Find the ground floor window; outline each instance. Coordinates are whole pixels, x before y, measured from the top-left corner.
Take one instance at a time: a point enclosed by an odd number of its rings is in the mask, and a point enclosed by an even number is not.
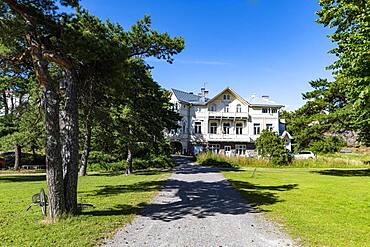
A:
[[[235,149],[236,155],[245,155],[246,153],[246,145],[235,145]]]
[[[273,125],[271,124],[266,124],[266,129],[269,131],[273,131]]]
[[[220,145],[218,144],[210,144],[209,146],[209,150],[214,153],[216,154],[219,153],[220,147]]]

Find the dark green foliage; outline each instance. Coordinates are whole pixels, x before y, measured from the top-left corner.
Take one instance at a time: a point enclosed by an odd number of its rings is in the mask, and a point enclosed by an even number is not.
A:
[[[338,152],[341,148],[345,146],[345,142],[339,137],[335,136],[332,136],[328,137],[323,137],[321,140],[313,142],[311,145],[310,150],[321,153],[331,153]]]
[[[266,130],[262,130],[260,137],[257,138],[256,143],[256,149],[259,155],[270,160],[274,165],[288,165],[291,161],[291,157],[288,150],[285,148],[283,139],[282,139],[274,132]]]

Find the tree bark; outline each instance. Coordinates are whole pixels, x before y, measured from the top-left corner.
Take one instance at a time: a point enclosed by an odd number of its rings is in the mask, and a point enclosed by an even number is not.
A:
[[[48,190],[48,211],[50,219],[55,219],[65,213],[65,199],[63,178],[63,174],[61,154],[60,136],[59,115],[59,99],[57,86],[51,80],[45,85],[44,92],[45,118],[45,123],[47,135],[46,150],[46,167]],[[47,62],[42,62],[43,70],[47,70]]]
[[[6,117],[9,113],[9,108],[7,98],[6,91],[5,88],[3,92],[2,92],[4,108],[4,113]]]
[[[79,149],[79,141],[78,108],[77,95],[76,78],[70,70],[66,70],[66,78],[65,101],[61,114],[61,128],[62,156],[63,172],[66,208],[66,211],[72,215],[77,214],[77,193],[78,171]]]
[[[126,158],[127,164],[126,171],[126,175],[128,175],[132,173],[132,159],[133,157],[132,156],[131,147],[128,143],[127,152],[127,160]]]
[[[14,170],[19,170],[20,168],[21,158],[22,154],[21,147],[19,144],[16,144],[15,147],[15,159]]]
[[[83,153],[81,159],[80,176],[86,176],[87,165],[90,151],[91,143],[91,134],[92,130],[90,113],[89,113],[86,118],[85,125],[86,133],[85,131],[84,142]]]

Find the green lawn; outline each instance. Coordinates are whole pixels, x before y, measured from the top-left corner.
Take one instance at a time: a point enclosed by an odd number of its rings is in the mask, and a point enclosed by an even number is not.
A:
[[[306,246],[370,246],[370,169],[338,169],[332,170],[326,169],[301,169],[297,168],[279,169],[258,168],[255,178],[251,177],[253,169],[236,172],[224,172],[225,176],[235,187],[239,189],[249,202],[265,213],[267,217],[283,224],[288,232],[294,237],[300,238],[302,244]]]
[[[114,230],[131,221],[145,203],[149,202],[161,185],[169,175],[168,173],[156,173],[144,173],[127,176],[123,175],[96,175],[79,178],[79,202],[93,204],[97,207],[84,210],[80,216],[67,219],[54,224],[43,223],[39,207],[34,206],[27,212],[25,211],[31,201],[31,196],[39,191],[41,187],[46,187],[45,176],[43,175],[0,176],[0,246],[93,246],[105,237],[111,236]]]

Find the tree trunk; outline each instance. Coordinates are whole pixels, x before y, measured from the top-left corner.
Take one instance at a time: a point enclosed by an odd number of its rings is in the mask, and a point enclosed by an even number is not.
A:
[[[128,145],[127,152],[127,157],[126,162],[127,160],[126,175],[133,173],[132,172],[132,154],[130,145]]]
[[[88,159],[90,151],[91,141],[91,134],[92,130],[90,113],[89,113],[86,118],[85,125],[85,129],[86,129],[84,138],[84,142],[83,153],[81,159],[81,165],[80,172],[80,176],[86,176],[86,174]]]
[[[65,101],[61,114],[61,129],[62,151],[63,176],[64,180],[64,184],[66,207],[66,212],[73,215],[77,213],[77,193],[78,171],[79,149],[79,145],[78,106],[77,97],[76,76],[72,75],[71,71],[66,71],[66,78]]]
[[[15,159],[14,170],[19,170],[20,168],[21,158],[22,154],[21,147],[19,144],[16,144],[15,147]]]
[[[6,91],[5,88],[3,92],[2,92],[4,108],[4,113],[6,117],[9,113],[9,109],[6,93]]]
[[[57,86],[49,79],[49,83],[46,84],[44,90],[45,119],[45,123],[47,135],[47,140],[45,154],[46,152],[46,167],[48,190],[48,211],[50,219],[55,219],[65,213],[65,198],[64,191],[63,174],[61,154],[60,136],[59,115],[59,99]],[[47,65],[45,61],[44,70],[47,70]]]

